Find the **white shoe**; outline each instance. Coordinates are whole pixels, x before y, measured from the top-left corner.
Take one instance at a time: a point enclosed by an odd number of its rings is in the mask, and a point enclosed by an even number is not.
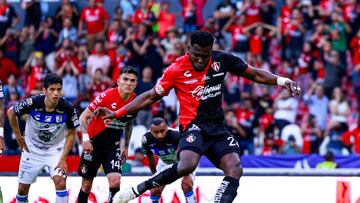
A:
[[[126,188],[123,190],[121,190],[114,195],[113,199],[113,203],[126,203],[131,200],[135,199],[137,197],[132,187],[128,187],[130,188]]]

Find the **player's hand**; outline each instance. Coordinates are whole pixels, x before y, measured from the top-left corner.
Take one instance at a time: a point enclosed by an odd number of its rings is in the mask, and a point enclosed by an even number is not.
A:
[[[297,83],[291,80],[289,80],[285,82],[285,87],[288,92],[291,96],[299,96],[301,93],[301,89],[297,84]]]
[[[121,155],[120,156],[120,160],[121,164],[124,164],[126,161],[128,157],[128,148],[126,147],[120,150]]]
[[[115,112],[112,111],[105,107],[98,107],[94,112],[94,117],[100,116],[104,119],[114,119],[115,117]]]
[[[68,170],[67,166],[66,159],[61,158],[58,164],[55,168],[55,172],[56,174],[54,175],[58,175],[61,176],[65,178],[67,176]]]
[[[4,138],[2,137],[0,137],[0,156],[3,154],[4,150]]]
[[[83,147],[83,150],[85,154],[91,154],[93,150],[93,147],[90,141],[86,141],[82,143]]]
[[[17,135],[16,140],[21,150],[23,150],[27,152],[29,152],[28,148],[26,144],[25,139],[23,136],[18,136]]]

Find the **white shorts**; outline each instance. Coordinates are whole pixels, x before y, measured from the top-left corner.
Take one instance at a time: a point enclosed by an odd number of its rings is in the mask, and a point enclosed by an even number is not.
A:
[[[37,177],[46,166],[48,166],[50,170],[50,176],[52,177],[57,174],[54,170],[58,163],[61,157],[62,153],[56,154],[58,155],[46,156],[42,156],[35,154],[34,154],[27,152],[22,152],[20,163],[19,167],[18,178],[19,183],[27,184],[31,184],[35,182]]]
[[[156,174],[157,174],[162,171],[172,166],[172,164],[167,164],[160,159],[159,158],[158,163],[156,167],[156,172],[157,170]],[[190,174],[188,175],[191,177],[192,181],[194,181],[196,173],[195,170]]]

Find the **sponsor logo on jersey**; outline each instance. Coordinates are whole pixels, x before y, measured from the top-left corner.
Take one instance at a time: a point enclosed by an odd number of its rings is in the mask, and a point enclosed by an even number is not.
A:
[[[215,62],[211,64],[211,66],[213,69],[214,70],[217,72],[220,70],[220,62]]]
[[[213,98],[217,96],[221,95],[222,85],[223,84],[218,84],[214,86],[207,85],[206,87],[200,86],[196,87],[193,91],[191,91],[192,96],[198,100],[205,100],[209,98]]]
[[[206,75],[204,75],[202,79],[202,81],[205,81],[210,80],[210,77]]]
[[[217,77],[221,76],[225,74],[226,73],[222,72],[220,73],[214,74],[213,77]]]
[[[194,134],[190,133],[192,134],[190,134],[186,137],[186,141],[190,143],[194,142],[196,140],[196,136],[195,138]]]
[[[63,119],[64,118],[60,115],[57,115],[55,119],[56,123],[61,123]]]
[[[199,81],[196,79],[191,79],[193,80],[184,81],[184,84],[193,84]]]
[[[163,87],[159,84],[155,86],[155,90],[157,94],[162,95],[165,91]]]
[[[84,164],[83,164],[80,169],[81,169],[82,174],[85,174],[88,170],[87,166]]]
[[[187,77],[191,77],[192,75],[190,71],[191,70],[188,70],[184,72],[184,76]]]
[[[121,120],[111,119],[105,119],[104,122],[105,127],[115,129],[120,129],[124,128],[124,127],[126,123],[127,122],[119,121]]]
[[[189,131],[200,131],[200,129],[197,125],[193,124],[192,125],[188,130]]]
[[[111,104],[111,107],[114,109],[116,109],[116,105],[117,105],[115,102]]]

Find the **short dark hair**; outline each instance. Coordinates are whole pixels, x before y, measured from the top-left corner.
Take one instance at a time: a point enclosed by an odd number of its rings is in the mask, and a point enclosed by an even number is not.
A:
[[[210,32],[204,31],[196,31],[192,33],[190,39],[190,44],[193,45],[197,44],[198,45],[201,47],[205,47],[212,46],[214,42],[214,36]]]
[[[157,126],[161,124],[161,123],[165,123],[165,120],[163,118],[159,117],[156,117],[152,119],[151,124]]]
[[[126,66],[122,68],[120,74],[120,75],[125,73],[132,74],[136,74],[134,75],[138,76],[138,72],[134,67],[130,66]]]
[[[62,78],[56,74],[52,73],[48,74],[44,77],[44,88],[47,89],[50,85],[55,84],[61,84],[62,86]]]

